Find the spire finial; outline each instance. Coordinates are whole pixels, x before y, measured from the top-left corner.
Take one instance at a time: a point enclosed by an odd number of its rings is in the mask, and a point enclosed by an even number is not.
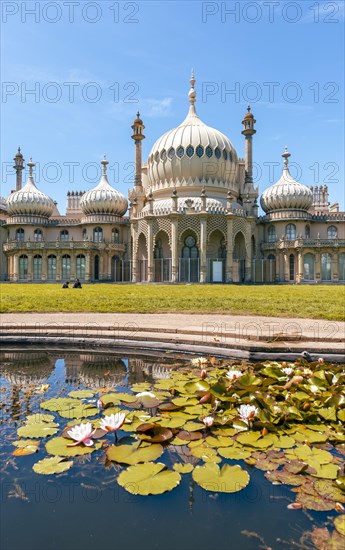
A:
[[[29,177],[32,177],[33,175],[33,168],[35,165],[36,164],[32,162],[32,158],[30,155],[30,159],[28,163],[27,164],[28,168],[29,166]]]
[[[103,175],[106,175],[107,167],[107,166],[109,163],[106,158],[106,154],[104,154],[104,157],[102,161],[101,162],[102,166],[103,164]]]
[[[140,118],[140,113],[138,110],[137,114],[137,118]]]
[[[286,145],[285,148],[283,155],[282,153],[282,157],[284,158],[284,168],[287,169],[288,169],[288,158],[292,155],[288,152],[288,148]]]
[[[251,110],[251,108],[250,103],[248,103],[247,110],[249,113]]]
[[[196,81],[194,75],[194,70],[192,67],[190,82],[191,87],[189,93],[189,101],[191,105],[195,105],[194,104],[196,100],[196,93],[194,88]]]

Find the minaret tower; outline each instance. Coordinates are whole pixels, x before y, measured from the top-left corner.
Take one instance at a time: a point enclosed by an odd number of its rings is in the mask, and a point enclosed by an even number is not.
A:
[[[253,175],[252,166],[253,168],[252,159],[252,137],[256,132],[254,125],[255,125],[256,121],[251,111],[250,104],[248,104],[247,112],[244,117],[242,124],[244,125],[244,129],[242,133],[245,137],[245,183],[247,188],[247,184],[252,187],[253,181]]]
[[[134,187],[137,188],[142,186],[142,141],[145,137],[143,134],[144,127],[143,122],[140,118],[140,114],[138,111],[137,116],[132,126],[133,132],[132,138],[135,142],[135,172]]]
[[[19,146],[18,149],[17,153],[13,159],[15,163],[13,167],[16,171],[16,191],[18,191],[22,189],[22,172],[24,168],[24,159]]]

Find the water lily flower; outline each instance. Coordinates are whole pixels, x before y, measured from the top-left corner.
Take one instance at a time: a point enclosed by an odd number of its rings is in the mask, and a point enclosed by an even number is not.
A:
[[[118,414],[114,414],[108,415],[101,419],[100,426],[101,429],[105,431],[110,432],[118,430],[124,423],[126,415],[125,413],[116,413]]]
[[[75,440],[77,442],[67,445],[70,446],[75,446],[82,443],[86,446],[92,446],[94,443],[91,438],[95,432],[90,421],[86,423],[83,423],[72,427],[67,433],[69,437]]]
[[[239,415],[244,422],[248,424],[258,413],[259,412],[257,408],[253,405],[247,405],[243,404],[238,408]]]
[[[202,419],[204,424],[208,428],[212,426],[214,422],[214,417],[210,416],[207,416]]]
[[[206,369],[201,369],[200,374],[201,379],[205,379],[207,377],[207,373]]]
[[[136,394],[136,398],[140,398],[139,399],[142,397],[149,397],[156,398],[155,394],[152,392],[146,391],[144,391]]]
[[[232,381],[234,381],[241,377],[243,373],[240,370],[232,368],[231,370],[230,368],[226,375],[226,377],[230,379]]]
[[[324,363],[324,359],[321,357],[319,357],[318,360],[319,363]]]
[[[203,357],[198,357],[200,358],[194,358],[191,360],[191,364],[194,366],[200,366],[204,364],[207,364],[208,362],[207,358]]]
[[[98,409],[100,409],[104,408],[104,404],[102,400],[101,399],[100,397],[97,401],[96,405]]]
[[[283,373],[284,372],[287,376],[290,376],[294,371],[294,369],[290,367],[285,367],[281,369]]]

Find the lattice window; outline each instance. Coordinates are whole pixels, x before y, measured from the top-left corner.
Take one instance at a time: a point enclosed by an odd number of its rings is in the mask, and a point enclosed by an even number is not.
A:
[[[184,216],[179,220],[178,229],[178,237],[181,242],[181,238],[184,232],[188,230],[192,230],[196,234],[198,244],[200,241],[200,221],[198,217],[190,216]]]
[[[208,241],[210,236],[213,231],[218,230],[222,232],[224,236],[225,240],[226,239],[227,231],[227,222],[225,216],[221,216],[216,215],[218,216],[213,216],[208,219],[207,222],[207,240],[208,238]]]
[[[220,159],[221,155],[221,152],[219,148],[217,146],[215,150],[215,155],[217,159]]]
[[[189,145],[186,150],[186,153],[189,158],[191,158],[194,154],[194,147],[190,145]]]
[[[177,155],[180,159],[181,158],[184,156],[184,148],[181,146],[179,146],[177,150]]]
[[[207,157],[211,158],[213,154],[212,148],[209,146],[206,147],[206,152],[205,150]]]
[[[198,147],[197,145],[196,152],[197,155],[200,159],[204,154],[204,149],[200,144]]]

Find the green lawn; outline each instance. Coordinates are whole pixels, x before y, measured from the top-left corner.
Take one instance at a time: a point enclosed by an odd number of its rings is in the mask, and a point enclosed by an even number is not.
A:
[[[345,286],[246,286],[224,285],[139,285],[121,284],[117,285],[107,284],[83,285],[82,289],[62,289],[60,284],[0,284],[1,300],[1,312],[124,312],[155,313],[168,312],[252,314],[271,316],[298,317],[334,320],[344,320]]]

